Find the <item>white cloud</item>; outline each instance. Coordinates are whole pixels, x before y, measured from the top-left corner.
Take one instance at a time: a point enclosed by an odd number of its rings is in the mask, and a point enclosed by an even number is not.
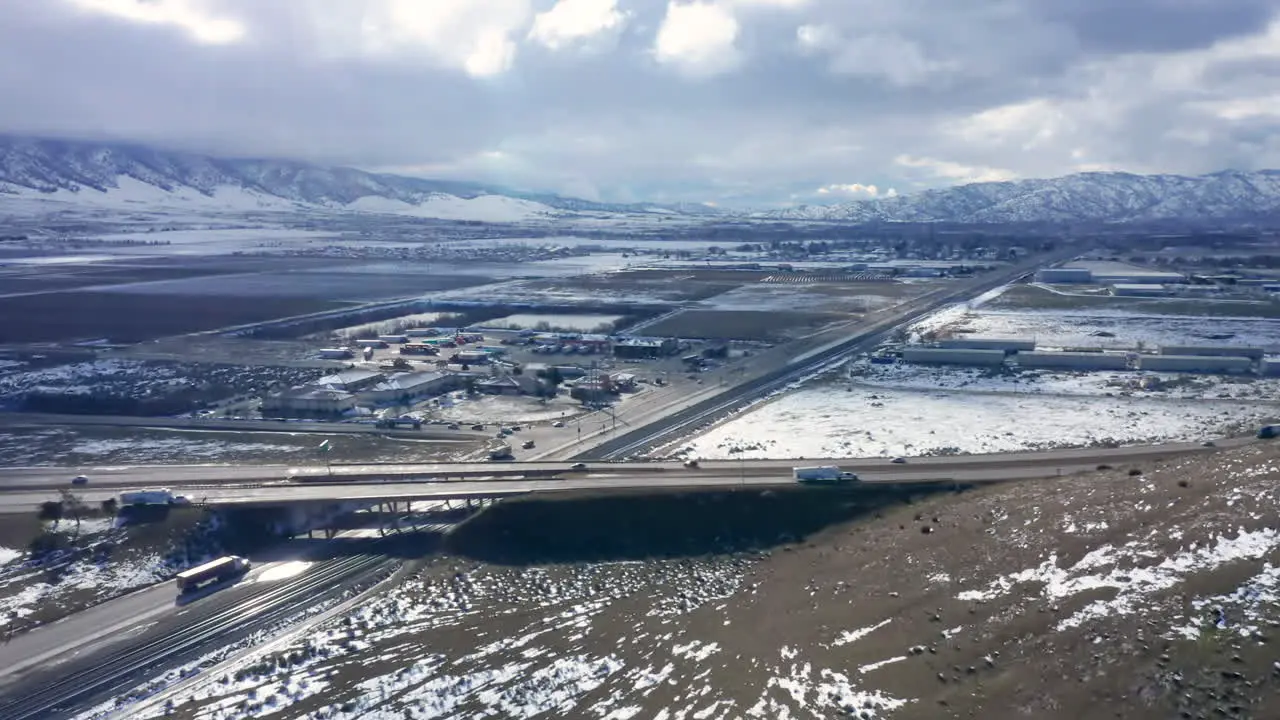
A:
[[[859,197],[863,198],[896,197],[897,191],[893,188],[888,188],[882,193],[876,184],[868,184],[853,183],[849,184],[828,184],[817,189],[817,195],[833,195]]]
[[[829,24],[801,25],[795,33],[802,53],[827,57],[830,71],[838,74],[861,76],[883,79],[896,86],[903,87],[921,84],[935,75],[957,70],[956,63],[939,61],[928,58],[919,44],[895,34],[866,34],[846,37],[836,28]]]
[[[993,182],[1017,179],[1017,174],[1009,170],[989,167],[964,165],[956,162],[926,157],[916,157],[908,155],[900,155],[894,158],[894,163],[900,167],[924,170],[927,175],[935,179],[941,179],[958,183]]]
[[[103,14],[139,23],[176,26],[187,32],[196,41],[207,44],[222,44],[236,42],[244,37],[247,28],[237,19],[219,16],[209,7],[210,3],[199,0],[152,0],[146,3],[135,0],[69,0],[73,5],[83,11]]]
[[[362,46],[364,52],[375,56],[424,55],[476,77],[487,77],[503,73],[512,67],[517,53],[516,36],[528,26],[533,14],[528,0],[389,0],[365,0]]]
[[[671,66],[688,75],[696,77],[709,77],[729,71],[740,62],[740,54],[735,45],[740,29],[739,23],[732,12],[723,5],[712,2],[670,0],[663,20],[654,41],[653,54],[659,63]]]
[[[529,34],[530,39],[552,50],[558,50],[568,46],[585,42],[603,35],[616,34],[625,25],[628,14],[618,9],[616,0],[559,0],[552,8],[536,16]]]

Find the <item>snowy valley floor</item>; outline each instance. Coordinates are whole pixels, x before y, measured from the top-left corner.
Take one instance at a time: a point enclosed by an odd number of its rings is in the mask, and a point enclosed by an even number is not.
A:
[[[665,718],[1059,718],[1280,717],[1280,683],[1273,644],[1280,636],[1280,535],[1277,518],[1280,445],[1260,443],[1199,458],[878,504],[833,492],[667,496],[511,502],[479,517],[452,537],[449,557],[436,557],[391,592],[285,648],[244,659],[239,667],[204,674],[173,695],[176,718]],[[163,708],[128,715],[158,717]]]

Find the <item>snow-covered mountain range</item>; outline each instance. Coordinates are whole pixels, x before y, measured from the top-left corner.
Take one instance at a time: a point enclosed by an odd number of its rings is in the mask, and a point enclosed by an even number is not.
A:
[[[1177,219],[1220,219],[1243,220],[1267,217],[1280,218],[1280,171],[1265,170],[1253,172],[1226,171],[1202,176],[1142,175],[1113,172],[1084,173],[1049,179],[978,183],[876,200],[853,201],[830,206],[810,205],[761,213],[756,216],[779,219],[848,221],[998,223],[1035,222],[1131,222]]]
[[[584,213],[702,214],[718,212],[708,207],[695,205],[607,204],[549,194],[527,193],[474,183],[432,180],[283,160],[229,159],[160,150],[139,145],[51,139],[0,135],[0,205],[6,198],[60,202],[125,209],[173,208],[188,207],[206,210],[283,211],[350,211],[462,220],[509,222]]]

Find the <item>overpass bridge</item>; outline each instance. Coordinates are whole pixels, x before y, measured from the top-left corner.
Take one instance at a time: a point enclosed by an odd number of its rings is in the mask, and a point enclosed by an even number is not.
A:
[[[336,465],[331,475],[325,467],[249,466],[156,466],[85,469],[93,473],[91,485],[76,490],[86,503],[109,499],[125,489],[168,486],[197,502],[216,507],[261,507],[339,503],[391,503],[403,501],[493,499],[532,494],[597,493],[625,491],[750,488],[763,489],[795,486],[791,469],[797,465],[831,464],[858,473],[863,480],[851,488],[874,490],[892,487],[972,484],[1041,478],[1094,470],[1101,464],[1133,464],[1248,444],[1253,438],[1238,438],[1209,447],[1194,442],[1104,449],[1083,449],[914,459],[902,465],[883,459],[765,460],[707,461],[694,470],[673,462],[592,463],[577,471],[568,462],[480,463],[443,463],[416,465]],[[0,513],[29,513],[41,502],[55,498],[54,490],[68,487],[68,469],[29,468],[0,470]]]

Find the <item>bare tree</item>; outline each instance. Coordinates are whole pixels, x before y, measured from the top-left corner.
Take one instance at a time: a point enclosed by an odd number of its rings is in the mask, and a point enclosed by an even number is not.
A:
[[[84,504],[80,497],[79,497],[66,488],[59,490],[65,510],[71,514],[76,523],[76,537],[79,536],[81,516],[84,509]]]

